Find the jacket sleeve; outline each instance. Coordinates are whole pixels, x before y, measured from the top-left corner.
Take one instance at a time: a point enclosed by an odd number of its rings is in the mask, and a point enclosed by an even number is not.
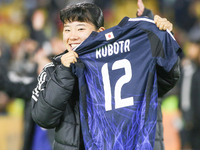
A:
[[[161,67],[157,65],[156,67],[157,73],[157,77],[158,93],[158,97],[162,97],[163,96],[174,87],[178,80],[180,76],[180,68],[179,64],[180,60],[178,59],[177,61],[169,72],[167,72]]]
[[[70,68],[68,68],[62,65],[55,66],[51,63],[46,66],[45,66],[43,70],[38,77],[38,82],[37,86],[33,91],[31,100],[32,106],[31,111],[33,120],[40,126],[46,128],[53,128],[57,126],[64,111],[65,111],[68,100],[71,96],[75,81],[75,77],[71,72]]]

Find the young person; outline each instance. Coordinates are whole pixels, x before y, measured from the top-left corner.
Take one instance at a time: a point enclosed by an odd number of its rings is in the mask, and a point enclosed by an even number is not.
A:
[[[54,57],[53,62],[45,66],[38,78],[38,84],[33,92],[32,97],[32,116],[35,122],[42,127],[47,128],[55,128],[55,141],[53,147],[55,150],[66,149],[72,150],[87,149],[87,145],[84,146],[83,140],[82,135],[85,131],[81,131],[81,126],[79,110],[79,98],[78,79],[72,72],[71,64],[77,62],[78,54],[72,50],[76,48],[90,36],[93,31],[97,31],[95,33],[101,32],[105,30],[104,27],[103,14],[100,8],[93,4],[89,3],[80,3],[66,7],[60,13],[60,18],[64,25],[63,32],[63,41],[65,45],[67,50],[58,56]],[[158,94],[162,95],[172,88],[176,82],[177,78],[174,78],[173,74],[177,75],[179,72],[174,68],[178,67],[177,62],[172,69],[167,73],[161,76],[163,77],[158,81],[162,80],[164,81],[157,85],[163,85],[166,77],[168,81],[167,89],[162,86]]]

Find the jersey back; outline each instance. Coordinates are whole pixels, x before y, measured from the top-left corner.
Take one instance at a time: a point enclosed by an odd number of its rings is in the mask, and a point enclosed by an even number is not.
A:
[[[125,17],[118,25],[99,33],[94,32],[75,50],[79,54],[79,58],[84,64],[86,68],[82,71],[78,71],[79,67],[77,67],[76,75],[79,77],[80,97],[80,110],[82,131],[83,135],[85,148],[89,150],[93,150],[97,149],[102,150],[145,150],[143,149],[153,150],[154,145],[157,117],[157,101],[158,93],[157,84],[156,65],[163,67],[166,71],[170,71],[178,58],[177,54],[179,46],[171,34],[167,31],[160,31],[156,26],[152,20],[144,18],[131,18]]]

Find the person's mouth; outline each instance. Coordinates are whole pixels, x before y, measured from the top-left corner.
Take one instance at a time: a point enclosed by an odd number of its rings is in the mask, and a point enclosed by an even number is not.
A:
[[[76,47],[77,47],[81,44],[76,44],[78,43],[74,44],[70,44],[70,46],[72,50],[76,49]]]

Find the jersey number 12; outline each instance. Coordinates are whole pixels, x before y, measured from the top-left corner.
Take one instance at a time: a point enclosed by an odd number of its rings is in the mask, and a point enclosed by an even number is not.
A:
[[[115,70],[123,68],[125,69],[125,75],[121,76],[117,81],[115,85],[114,92],[115,105],[115,109],[116,109],[124,107],[131,106],[134,104],[134,100],[133,97],[121,98],[121,92],[122,86],[126,83],[127,83],[131,80],[132,76],[132,71],[130,62],[126,59],[122,59],[122,60],[115,61],[112,66],[112,70]],[[102,67],[101,71],[103,80],[104,87],[105,101],[105,110],[107,111],[112,110],[112,101],[111,88],[109,76],[108,67],[108,63],[105,63]]]

